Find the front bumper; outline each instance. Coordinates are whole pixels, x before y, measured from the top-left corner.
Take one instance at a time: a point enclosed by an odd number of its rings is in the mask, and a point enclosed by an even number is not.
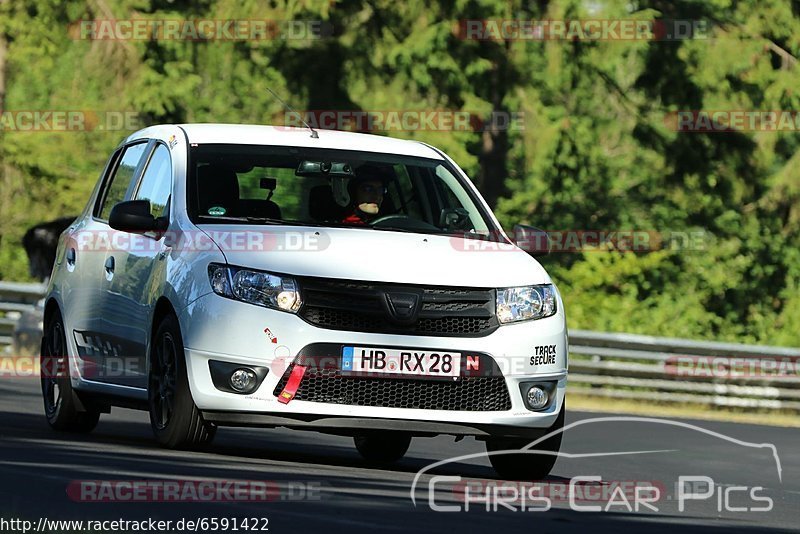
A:
[[[523,435],[551,426],[563,404],[567,381],[567,334],[561,303],[557,314],[547,319],[504,325],[486,337],[443,337],[349,332],[323,329],[310,325],[298,316],[208,294],[191,303],[179,316],[186,352],[190,388],[195,402],[207,420],[223,425],[284,426],[345,433],[364,428],[407,431],[419,434],[494,435]],[[286,369],[308,345],[321,343],[338,345],[395,346],[416,349],[447,348],[452,351],[485,353],[490,356],[501,371],[510,395],[510,409],[499,411],[473,411],[363,406],[294,400],[286,404],[280,403],[273,392]],[[266,367],[270,371],[255,393],[244,395],[219,390],[213,383],[209,367],[209,360]],[[553,402],[544,411],[530,411],[524,403],[518,384],[533,380],[548,380],[556,382],[556,394]],[[555,358],[538,357],[545,351],[536,347],[546,347],[550,354],[555,349]]]

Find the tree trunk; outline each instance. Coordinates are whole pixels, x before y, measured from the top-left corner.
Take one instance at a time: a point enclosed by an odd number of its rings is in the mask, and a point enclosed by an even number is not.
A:
[[[0,111],[4,110],[6,87],[6,61],[8,44],[5,35],[0,34]]]
[[[478,156],[480,166],[478,186],[490,207],[494,209],[499,198],[507,192],[505,182],[507,175],[507,163],[509,148],[508,128],[510,127],[509,114],[504,103],[508,85],[511,81],[507,79],[508,70],[507,55],[498,60],[491,74],[490,92],[493,114],[482,133],[480,152]]]
[[[479,185],[483,195],[490,207],[494,209],[499,198],[505,194],[505,181],[507,172],[508,138],[508,132],[504,129],[495,130],[487,129],[482,134],[481,150],[479,155],[480,171],[480,178]]]

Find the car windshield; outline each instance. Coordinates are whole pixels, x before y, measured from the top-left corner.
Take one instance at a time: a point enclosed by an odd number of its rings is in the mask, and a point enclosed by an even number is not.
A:
[[[483,235],[494,234],[492,224],[455,171],[446,161],[397,155],[325,149],[220,144],[191,147],[188,192],[189,215],[197,224],[275,224],[349,227],[373,230],[389,230],[436,234],[471,233]]]

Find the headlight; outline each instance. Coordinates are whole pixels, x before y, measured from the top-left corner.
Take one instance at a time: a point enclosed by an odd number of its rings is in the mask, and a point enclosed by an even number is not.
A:
[[[497,314],[500,323],[507,323],[519,321],[540,319],[554,315],[556,311],[556,300],[555,287],[551,284],[499,289],[497,293],[497,300],[496,304]]]
[[[293,278],[260,271],[256,271],[211,263],[208,270],[210,284],[214,292],[220,295],[257,305],[296,313],[302,303],[298,285]]]

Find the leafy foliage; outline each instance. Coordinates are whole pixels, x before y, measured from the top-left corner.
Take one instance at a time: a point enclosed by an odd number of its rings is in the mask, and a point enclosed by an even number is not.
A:
[[[800,9],[797,3],[777,0],[637,0],[556,0],[522,1],[477,0],[340,2],[336,1],[126,0],[119,1],[31,0],[27,2],[0,2],[0,34],[7,41],[5,103],[6,110],[60,109],[138,113],[142,123],[185,122],[282,123],[283,107],[264,91],[268,85],[302,110],[461,110],[487,117],[494,112],[523,112],[524,128],[507,131],[389,132],[435,144],[450,154],[475,180],[507,229],[519,221],[552,230],[635,230],[668,234],[704,233],[700,247],[631,252],[610,249],[554,254],[543,260],[567,300],[570,327],[706,338],[800,345],[800,134],[788,131],[681,133],[670,127],[669,114],[683,110],[799,110]],[[0,279],[26,280],[26,260],[19,242],[27,226],[81,210],[108,155],[125,132],[98,131],[35,133],[0,130]],[[227,42],[151,40],[97,41],[74,39],[77,21],[109,18],[321,20],[334,31],[324,39]],[[588,19],[689,19],[709,22],[708,37],[677,41],[466,40],[458,31],[463,19]]]

